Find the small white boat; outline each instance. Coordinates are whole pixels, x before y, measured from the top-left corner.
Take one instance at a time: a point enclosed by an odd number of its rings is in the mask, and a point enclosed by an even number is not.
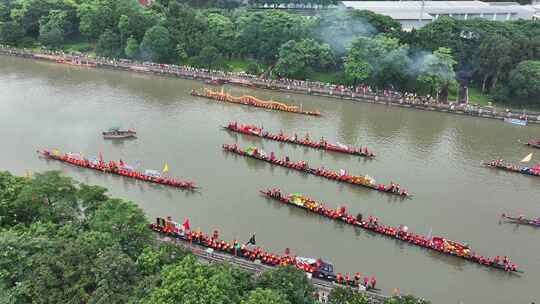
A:
[[[504,118],[504,121],[508,123],[514,124],[516,125],[527,126],[527,120],[524,120],[512,118]]]

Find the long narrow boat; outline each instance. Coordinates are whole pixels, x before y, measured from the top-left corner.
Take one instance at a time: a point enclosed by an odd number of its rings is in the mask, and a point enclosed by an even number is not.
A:
[[[326,207],[324,203],[320,203],[308,197],[298,194],[283,195],[279,189],[269,189],[260,191],[265,197],[317,214],[335,221],[343,222],[352,226],[364,229],[387,237],[448,255],[455,256],[487,267],[499,269],[509,272],[523,272],[518,269],[516,264],[511,263],[506,256],[502,260],[499,256],[492,258],[481,256],[471,251],[468,245],[437,236],[429,237],[409,232],[406,226],[393,227],[384,225],[379,222],[377,217],[371,216],[364,218],[362,214],[358,214],[356,217],[347,213],[346,207],[342,207],[338,209],[333,209]]]
[[[530,167],[518,165],[507,163],[503,160],[493,160],[489,162],[483,162],[483,165],[492,168],[511,172],[520,173],[526,175],[528,175],[540,177],[540,164],[535,165],[537,166]]]
[[[130,166],[125,164],[121,161],[118,163],[111,161],[107,163],[100,158],[99,159],[95,158],[87,159],[77,154],[71,153],[60,154],[58,151],[43,150],[37,150],[37,153],[44,158],[56,160],[76,166],[89,169],[92,169],[103,173],[114,174],[143,181],[162,185],[191,190],[195,190],[197,188],[192,181],[183,181],[168,177],[161,176],[160,172],[153,170],[145,170],[145,172],[139,172]]]
[[[510,222],[518,224],[534,226],[535,227],[539,227],[540,229],[540,217],[535,218],[531,219],[528,219],[522,216],[517,217],[513,216],[507,215],[503,213],[501,216],[504,219]]]
[[[264,152],[256,148],[249,148],[245,150],[241,149],[235,144],[229,145],[225,144],[222,146],[224,151],[234,153],[241,156],[248,157],[267,162],[273,165],[279,166],[294,170],[299,171],[318,176],[339,182],[347,183],[352,185],[364,187],[374,190],[404,197],[408,197],[410,196],[407,190],[401,188],[399,184],[391,183],[387,187],[383,184],[377,184],[373,178],[367,175],[363,176],[349,175],[343,170],[339,173],[322,168],[310,168],[306,161],[291,162],[288,157],[278,160],[272,151],[269,157]]]
[[[365,147],[352,147],[341,144],[340,143],[334,144],[329,143],[323,138],[318,142],[310,140],[308,135],[303,139],[299,139],[297,135],[292,136],[284,134],[281,131],[280,134],[272,134],[262,128],[251,125],[239,125],[235,122],[229,122],[228,126],[223,128],[230,131],[248,135],[255,136],[271,140],[305,146],[316,149],[317,149],[360,156],[372,158],[376,155]]]
[[[540,149],[540,139],[531,139],[526,142],[522,142],[518,140],[518,142],[524,145],[530,146],[535,148]]]
[[[334,274],[334,268],[332,264],[321,259],[299,257],[291,255],[289,249],[285,249],[285,254],[281,255],[265,251],[261,248],[252,243],[242,244],[236,240],[229,242],[219,239],[219,232],[215,230],[211,236],[202,232],[185,229],[190,227],[185,227],[176,222],[172,221],[170,217],[166,219],[158,217],[155,223],[150,224],[149,228],[160,234],[172,237],[186,243],[193,244],[218,252],[233,256],[253,262],[258,261],[263,264],[271,267],[292,265],[303,271],[312,275],[312,277],[346,286],[357,287],[364,290],[379,291],[376,287],[376,279],[366,280],[366,276],[362,282],[362,274],[357,272],[354,276],[338,274]]]
[[[104,139],[116,139],[135,138],[136,136],[136,131],[132,129],[122,130],[124,129],[116,128],[117,127],[102,132]]]
[[[308,115],[315,116],[321,116],[320,112],[316,111],[305,111],[300,108],[296,106],[289,105],[274,101],[264,101],[252,96],[245,96],[236,97],[224,92],[223,90],[220,92],[216,92],[208,89],[204,89],[202,93],[194,90],[191,91],[191,95],[210,99],[221,102],[225,102],[244,105],[267,109],[287,112],[292,113]]]

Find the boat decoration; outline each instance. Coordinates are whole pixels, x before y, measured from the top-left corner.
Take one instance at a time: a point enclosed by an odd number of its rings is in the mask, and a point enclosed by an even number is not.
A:
[[[538,217],[530,219],[525,218],[523,215],[517,216],[506,215],[504,212],[501,216],[501,218],[505,219],[506,221],[518,224],[534,226],[535,227],[539,227],[540,229],[540,217]]]
[[[377,217],[373,216],[364,217],[361,213],[355,216],[348,213],[346,207],[341,207],[337,209],[326,207],[324,203],[320,203],[308,197],[298,194],[283,195],[280,189],[275,188],[259,191],[266,197],[278,201],[285,204],[303,209],[309,212],[317,214],[335,221],[343,222],[352,226],[364,229],[394,239],[448,255],[455,256],[487,267],[499,269],[509,272],[523,272],[518,269],[516,264],[510,262],[507,256],[503,258],[497,256],[492,258],[479,255],[472,251],[469,245],[438,236],[431,236],[431,232],[426,236],[410,232],[407,226],[401,225],[397,227],[388,226],[380,223]]]
[[[275,134],[270,133],[262,128],[251,125],[240,125],[236,122],[230,122],[225,129],[235,132],[243,134],[255,136],[271,140],[305,146],[317,149],[366,157],[372,158],[376,155],[373,152],[368,150],[367,147],[353,147],[337,143],[336,144],[328,143],[323,137],[318,141],[312,141],[307,133],[303,139],[300,139],[295,133],[293,136],[287,135],[282,132]]]
[[[523,126],[527,126],[527,120],[518,119],[514,118],[504,118],[504,122],[510,123],[511,124]]]
[[[318,168],[311,168],[306,161],[293,162],[287,157],[279,160],[272,151],[269,156],[263,151],[255,147],[250,147],[244,150],[240,148],[235,144],[225,144],[222,146],[224,151],[234,153],[241,156],[248,157],[267,162],[274,165],[311,174],[339,182],[346,183],[357,186],[365,187],[374,190],[404,197],[409,197],[410,195],[407,190],[403,189],[400,185],[392,182],[387,186],[383,184],[377,184],[374,178],[367,175],[350,175],[342,168],[339,173],[326,169],[322,167]]]
[[[202,92],[198,92],[194,90],[191,91],[191,95],[210,99],[221,102],[225,102],[244,105],[274,110],[306,115],[317,116],[321,116],[320,112],[316,111],[305,111],[298,107],[274,101],[264,101],[252,96],[245,96],[236,97],[224,92],[223,89],[219,92],[213,91],[205,88]]]
[[[501,159],[499,160],[494,160],[487,162],[482,162],[485,166],[496,169],[528,175],[535,176],[540,176],[540,163],[534,166],[530,167],[522,165],[517,165],[505,162],[505,161]]]
[[[164,218],[158,217],[155,223],[150,224],[150,229],[162,235],[165,235],[190,244],[194,244],[213,251],[233,256],[254,262],[258,261],[263,264],[271,267],[291,265],[309,274],[313,277],[326,281],[367,290],[377,291],[375,277],[365,277],[362,281],[362,275],[358,272],[353,275],[344,275],[340,273],[335,274],[333,265],[329,262],[320,259],[301,257],[292,255],[289,249],[285,249],[283,255],[268,252],[257,246],[253,235],[247,243],[243,243],[237,240],[230,242],[219,239],[219,233],[216,229],[211,235],[198,231],[190,231],[188,218],[182,224],[172,221],[171,217]]]
[[[104,161],[100,153],[98,158],[94,157],[87,159],[76,153],[66,153],[62,154],[57,150],[49,150],[43,149],[41,150],[37,150],[37,153],[44,158],[56,160],[76,166],[95,170],[99,172],[119,175],[124,177],[131,178],[147,182],[184,189],[193,190],[197,188],[192,181],[183,181],[170,177],[166,176],[155,170],[146,170],[143,172],[136,171],[134,167],[127,164],[121,160],[118,162],[111,161],[107,162]]]
[[[104,139],[115,139],[134,138],[136,135],[136,131],[132,129],[130,129],[124,130],[118,127],[115,127],[110,129],[102,132]]]

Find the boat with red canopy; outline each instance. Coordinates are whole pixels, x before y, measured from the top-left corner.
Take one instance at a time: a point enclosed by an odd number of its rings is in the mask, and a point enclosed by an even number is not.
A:
[[[285,249],[283,255],[267,252],[262,248],[257,246],[254,235],[247,243],[243,243],[237,240],[230,242],[219,239],[219,233],[216,229],[211,235],[198,231],[191,231],[189,221],[187,217],[183,224],[172,221],[171,217],[164,218],[158,217],[155,223],[150,224],[150,229],[162,235],[165,235],[186,243],[193,244],[221,253],[254,262],[258,261],[263,264],[271,267],[292,265],[318,279],[339,284],[344,286],[357,287],[364,290],[378,291],[375,278],[371,276],[371,280],[362,279],[362,275],[358,272],[353,275],[339,273],[335,274],[333,265],[330,263],[321,259],[301,257],[292,255],[289,249]]]
[[[143,173],[136,170],[131,166],[125,163],[121,160],[118,162],[111,161],[107,162],[104,161],[100,153],[98,158],[93,158],[87,159],[76,153],[66,153],[62,154],[57,150],[51,150],[43,149],[36,152],[41,156],[45,158],[59,161],[80,167],[95,170],[99,172],[118,175],[143,181],[162,185],[190,190],[194,190],[197,188],[193,182],[178,180],[170,177],[164,176],[158,171],[154,170],[145,170]],[[168,164],[167,167],[168,172]]]
[[[352,226],[360,228],[394,239],[444,254],[458,257],[487,267],[499,269],[514,273],[521,273],[516,264],[510,262],[507,257],[501,258],[500,256],[492,257],[485,257],[477,254],[470,249],[469,245],[458,242],[439,236],[426,236],[410,232],[407,226],[401,225],[397,227],[388,226],[380,223],[377,217],[373,216],[364,217],[361,213],[355,216],[348,213],[346,207],[341,207],[337,209],[326,207],[324,203],[320,203],[308,197],[298,194],[283,195],[280,189],[274,188],[260,191],[265,197],[317,214],[335,221],[343,222]]]
[[[240,125],[236,122],[229,122],[229,123],[225,129],[234,132],[254,136],[271,140],[304,146],[316,149],[341,153],[373,158],[376,155],[365,147],[352,147],[338,143],[334,144],[327,142],[323,137],[318,141],[312,141],[307,133],[303,139],[300,139],[295,133],[293,136],[287,135],[282,132],[278,134],[273,134],[265,130],[261,127],[257,127],[253,125]]]
[[[240,148],[235,144],[225,144],[222,146],[224,151],[234,153],[241,156],[248,157],[267,162],[273,165],[279,166],[294,170],[303,172],[335,181],[363,187],[378,191],[403,197],[410,197],[410,194],[398,184],[393,182],[388,185],[382,184],[377,184],[374,178],[366,175],[362,176],[348,174],[343,168],[339,173],[326,169],[322,167],[318,168],[313,168],[309,167],[306,161],[293,162],[287,157],[279,160],[272,151],[268,157],[265,152],[255,147],[251,147],[244,150]]]

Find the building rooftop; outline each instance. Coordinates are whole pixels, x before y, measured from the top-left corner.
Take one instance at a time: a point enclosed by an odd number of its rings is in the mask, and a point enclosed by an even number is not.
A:
[[[534,9],[530,6],[522,6],[515,2],[493,3],[489,3],[478,1],[388,1],[343,1],[342,4],[346,7],[351,9],[368,10],[389,16],[395,19],[400,19],[397,17],[404,13],[409,12],[417,12],[417,18],[419,18],[419,13],[422,9],[423,4],[423,11],[430,15],[443,14],[483,14],[494,14],[492,13],[505,14],[509,13],[527,16],[534,14]]]

